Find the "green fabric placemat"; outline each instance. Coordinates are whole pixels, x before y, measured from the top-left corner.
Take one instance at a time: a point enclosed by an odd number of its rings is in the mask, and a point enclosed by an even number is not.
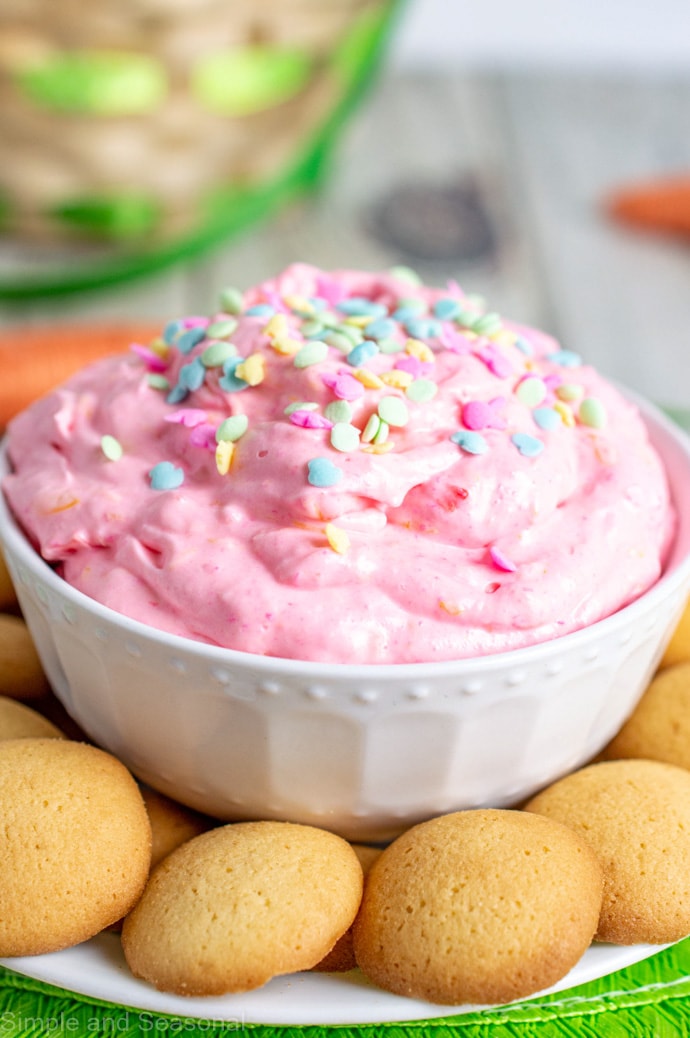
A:
[[[506,1038],[553,1038],[575,1035],[585,1038],[622,1038],[626,1036],[671,1038],[690,1034],[690,938],[624,970],[574,989],[522,1003],[453,1017],[389,1024],[318,1026],[280,1026],[235,1022],[218,1022],[165,1015],[118,1006],[61,990],[0,967],[0,1037],[5,1038],[31,1038],[46,1035],[115,1035],[127,1038],[143,1038],[147,1035],[187,1035],[191,1038],[220,1038],[231,1032],[244,1032],[255,1038],[318,1038],[325,1034],[336,1034],[342,1038],[459,1038],[489,1038],[497,1035]]]

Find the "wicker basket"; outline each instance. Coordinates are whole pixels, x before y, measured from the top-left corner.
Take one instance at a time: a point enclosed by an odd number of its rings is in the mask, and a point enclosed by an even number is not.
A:
[[[64,241],[83,237],[110,242],[167,241],[196,231],[249,186],[269,182],[286,170],[347,94],[356,89],[371,41],[397,5],[388,0],[160,0],[2,0],[0,7],[0,211],[4,230],[23,237]]]

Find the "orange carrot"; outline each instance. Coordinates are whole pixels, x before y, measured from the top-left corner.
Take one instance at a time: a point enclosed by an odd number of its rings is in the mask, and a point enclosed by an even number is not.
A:
[[[633,227],[668,233],[686,237],[690,235],[690,175],[678,176],[654,180],[614,191],[605,203],[608,211],[614,218]]]
[[[89,362],[110,354],[126,351],[132,342],[147,343],[160,333],[161,324],[104,324],[94,325],[14,326],[0,330],[0,430],[4,427],[11,417],[25,407],[33,400],[46,393]]]

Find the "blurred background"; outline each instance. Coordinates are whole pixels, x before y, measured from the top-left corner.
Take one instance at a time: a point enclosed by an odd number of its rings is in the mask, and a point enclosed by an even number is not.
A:
[[[179,0],[3,0],[0,9],[0,364],[10,380],[19,353],[59,328],[56,349],[68,356],[70,332],[97,323],[107,345],[121,322],[155,323],[175,314],[213,311],[221,288],[263,280],[294,260],[379,270],[403,263],[434,284],[453,278],[510,318],[539,325],[610,375],[673,409],[690,408],[690,5],[684,0],[443,0]]]

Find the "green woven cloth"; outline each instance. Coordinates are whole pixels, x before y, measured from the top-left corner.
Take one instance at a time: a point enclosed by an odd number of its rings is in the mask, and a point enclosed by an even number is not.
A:
[[[151,1036],[187,1035],[191,1038],[226,1038],[229,1032],[244,1032],[254,1038],[317,1038],[328,1033],[343,1038],[494,1038],[555,1038],[576,1035],[580,1038],[644,1038],[673,1038],[690,1034],[690,938],[642,962],[601,979],[564,992],[505,1007],[448,1018],[389,1024],[322,1026],[280,1026],[200,1020],[170,1016],[118,1006],[62,990],[0,968],[0,1038],[29,1038],[46,1035],[65,1036],[105,1035],[132,1038]]]

